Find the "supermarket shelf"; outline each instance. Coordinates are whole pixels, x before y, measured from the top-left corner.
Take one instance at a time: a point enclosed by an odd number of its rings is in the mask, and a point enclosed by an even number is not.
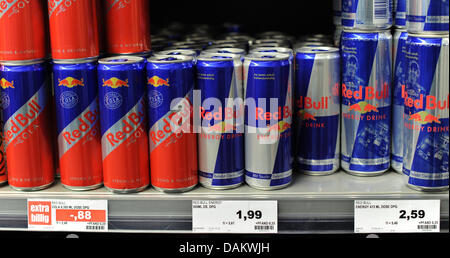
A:
[[[26,198],[75,199],[107,199],[109,204],[109,232],[162,232],[185,233],[191,232],[192,223],[191,201],[216,199],[227,200],[278,200],[279,206],[279,233],[353,233],[353,201],[357,199],[374,200],[389,200],[402,199],[406,200],[435,199],[441,200],[441,232],[448,232],[449,208],[449,191],[438,193],[424,193],[411,190],[404,185],[402,176],[393,172],[387,173],[381,176],[364,178],[352,176],[343,172],[339,172],[329,176],[318,177],[296,174],[292,185],[284,189],[272,191],[266,191],[256,190],[244,185],[236,189],[221,191],[210,190],[199,186],[189,192],[181,194],[164,194],[150,188],[140,193],[134,194],[112,194],[103,188],[86,192],[75,192],[67,190],[58,182],[48,189],[37,192],[18,192],[7,186],[0,187],[0,230],[27,230]]]

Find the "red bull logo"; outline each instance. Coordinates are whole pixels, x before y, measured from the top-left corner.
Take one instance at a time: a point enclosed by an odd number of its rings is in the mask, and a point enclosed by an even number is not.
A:
[[[14,89],[14,81],[9,82],[9,81],[4,78],[3,77],[0,81],[0,85],[3,89],[12,88]]]
[[[97,110],[90,110],[83,115],[78,118],[78,122],[79,122],[78,126],[74,129],[70,131],[63,131],[62,135],[67,144],[70,145],[77,142],[83,137],[83,133],[89,132],[91,130],[98,119],[99,111]]]
[[[63,79],[64,80],[58,79],[59,84],[57,85],[60,86],[64,86],[70,88],[72,88],[78,86],[84,86],[84,79],[82,78],[79,80],[75,78],[71,77],[65,77],[67,78]]]
[[[124,80],[126,81],[120,79],[116,77],[113,77],[105,81],[103,78],[103,87],[110,87],[114,89],[122,87],[129,87],[128,83],[128,79]]]
[[[284,106],[282,107],[278,107],[277,111],[275,112],[263,112],[266,111],[262,108],[256,107],[255,110],[255,119],[258,120],[263,120],[267,121],[274,120],[279,120],[291,117],[292,115],[292,111],[290,107],[288,106]]]
[[[406,107],[414,108],[419,109],[433,110],[436,109],[442,110],[449,109],[449,102],[450,104],[449,98],[449,94],[447,94],[447,98],[443,100],[439,100],[434,96],[430,95],[426,96],[424,94],[420,94],[417,99],[412,99],[414,98],[409,97],[408,93],[407,93],[405,85],[402,85],[402,98],[404,99],[404,103]]]
[[[316,101],[309,97],[300,96],[300,97],[296,102],[296,106],[301,109],[305,108],[306,109],[312,109],[319,110],[328,109],[329,107],[329,102],[331,102],[331,96],[325,97],[323,97]]]
[[[169,87],[169,78],[168,78],[165,80],[155,75],[154,77],[148,78],[148,84],[153,86],[157,88],[158,87],[162,86],[166,86]]]
[[[425,111],[422,111],[414,114],[410,114],[408,120],[417,122],[421,124],[425,124],[434,123],[440,124],[441,123],[439,119],[440,119],[440,115],[436,116],[433,115]]]
[[[361,101],[361,102],[354,104],[349,107],[349,111],[355,111],[360,113],[363,114],[370,112],[379,112],[376,106],[370,104],[364,101]]]
[[[359,86],[359,89],[354,91],[350,89],[347,89],[347,88],[346,84],[342,84],[342,97],[349,99],[353,99],[362,101],[365,100],[371,100],[376,99],[380,100],[389,98],[389,86],[387,82],[386,81],[383,85],[382,89],[379,91],[375,90],[375,88],[371,86],[363,87],[365,86]]]
[[[316,121],[315,114],[312,114],[304,110],[300,110],[299,112],[298,110],[298,117],[302,119],[303,120],[309,120]]]
[[[209,127],[208,130],[210,132],[222,133],[231,132],[231,133],[236,131],[237,129],[236,125],[231,124],[233,123],[228,123],[224,121],[217,123],[212,126]]]
[[[282,133],[291,128],[291,125],[288,123],[284,121],[281,121],[273,125],[268,127],[268,132],[277,132]]]

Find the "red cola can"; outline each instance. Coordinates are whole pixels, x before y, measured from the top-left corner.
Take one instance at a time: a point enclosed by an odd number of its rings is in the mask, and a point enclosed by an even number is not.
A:
[[[0,185],[7,183],[7,174],[6,159],[6,155],[4,151],[4,147],[3,143],[4,139],[3,128],[3,121],[0,117]]]
[[[115,54],[127,54],[147,52],[151,50],[150,33],[150,24],[148,0],[105,0],[103,7],[105,11],[105,17],[106,49],[108,53]]]
[[[88,0],[48,0],[48,9],[50,33],[51,49],[53,59],[77,59],[95,57],[99,55],[99,41],[97,13],[97,5],[96,1]]]
[[[51,185],[54,180],[54,168],[52,134],[50,120],[51,119],[49,79],[47,65],[44,61],[34,60],[28,61],[16,62],[3,62],[0,71],[0,80],[1,90],[0,95],[4,125],[4,142],[7,159],[8,179],[9,185],[16,190],[31,191],[43,189]]]
[[[47,55],[46,30],[45,25],[43,5],[41,1],[21,0],[13,1],[9,0],[0,1],[0,60],[14,61],[40,59],[45,58]]]

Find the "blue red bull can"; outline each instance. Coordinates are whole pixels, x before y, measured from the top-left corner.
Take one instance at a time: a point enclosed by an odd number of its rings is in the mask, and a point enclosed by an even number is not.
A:
[[[98,67],[98,80],[101,134],[104,186],[110,191],[118,193],[125,193],[142,191],[148,186],[150,181],[148,143],[145,77],[145,61],[142,57],[132,56],[115,56],[107,58],[100,59]]]
[[[405,84],[406,80],[405,56],[406,52],[406,41],[408,34],[405,30],[396,30],[394,35],[393,50],[394,64],[393,71],[393,92],[392,115],[392,134],[391,157],[391,165],[394,170],[399,173],[402,173],[403,165],[403,131],[404,125],[403,121],[404,113],[404,101],[402,97],[402,88]]]
[[[53,72],[54,94],[56,112],[57,138],[59,157],[60,175],[62,185],[71,190],[88,190],[97,188],[102,186],[103,182],[101,137],[99,112],[97,78],[97,60],[89,59],[82,60],[63,60],[55,61],[53,65]]]
[[[344,30],[341,43],[342,63],[342,102],[341,167],[349,173],[360,176],[373,176],[382,174],[390,168],[391,122],[391,100],[392,48],[392,37],[390,31],[367,32],[349,31]]]
[[[201,97],[202,105],[200,109],[201,132],[198,135],[198,139],[199,181],[204,187],[212,189],[228,189],[237,187],[243,183],[244,179],[244,128],[243,119],[244,115],[242,71],[243,67],[240,55],[213,53],[204,53],[199,56],[196,68],[197,74],[197,89],[201,91]]]
[[[1,95],[0,97],[2,106],[4,125],[4,144],[7,159],[8,177],[9,185],[16,190],[31,191],[44,189],[53,183],[55,175],[52,138],[52,132],[50,122],[51,117],[50,98],[49,76],[47,63],[42,60],[32,60],[34,61],[12,62],[2,62],[0,77]]]
[[[408,34],[406,45],[406,84],[402,90],[402,96],[404,100],[404,142],[403,171],[406,183],[411,188],[423,191],[434,191],[447,190],[449,186],[449,61],[449,37],[429,36]]]
[[[147,64],[147,78],[149,121],[149,131],[151,170],[151,183],[155,189],[165,192],[183,192],[191,190],[197,185],[198,181],[197,137],[193,129],[193,112],[194,66],[192,57],[179,55],[175,56],[157,56],[149,58]]]
[[[366,30],[370,31],[390,28],[392,25],[392,11],[393,5],[392,0],[342,0],[342,25],[345,29],[349,29]]]
[[[405,28],[406,24],[407,12],[407,0],[397,0],[394,2],[395,4],[394,8],[395,12],[395,17],[394,22],[395,20],[395,26],[398,28]]]
[[[420,34],[424,33],[429,34],[449,34],[449,0],[409,0],[407,3],[407,15],[406,28],[409,33],[416,34]]]
[[[284,188],[292,182],[292,152],[291,148],[292,102],[292,73],[293,69],[289,54],[277,53],[253,53],[245,57],[244,64],[244,76],[245,116],[245,179],[248,185],[256,189],[269,190]]]
[[[296,153],[295,157],[301,171],[307,174],[314,175],[325,175],[334,173],[339,169],[340,161],[340,56],[339,48],[329,47],[321,47],[311,48],[305,47],[296,50],[295,65],[294,111],[295,113],[295,138]]]

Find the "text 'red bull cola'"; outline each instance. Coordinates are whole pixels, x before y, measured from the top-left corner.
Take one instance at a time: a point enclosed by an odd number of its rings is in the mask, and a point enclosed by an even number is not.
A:
[[[393,58],[394,56],[393,65],[394,63],[393,72],[393,88],[392,111],[392,134],[391,157],[391,165],[394,170],[399,173],[402,173],[403,167],[403,133],[404,101],[402,97],[402,88],[405,84],[406,76],[405,60],[406,46],[406,41],[408,33],[404,30],[395,30],[393,46]]]
[[[98,71],[98,80],[100,115],[104,186],[111,191],[120,193],[137,192],[146,188],[149,184],[150,179],[149,164],[147,121],[145,87],[145,59],[134,56],[115,56],[99,60]]]
[[[292,153],[291,149],[292,119],[292,67],[291,58],[288,54],[278,53],[254,53],[245,57],[244,64],[244,85],[245,107],[245,164],[246,182],[251,187],[264,190],[272,190],[286,187],[292,182]]]
[[[73,60],[55,61],[53,65],[54,100],[56,111],[57,137],[59,157],[60,175],[62,185],[71,190],[88,190],[100,187],[103,183],[102,166],[102,156],[100,126],[99,109],[98,104],[97,71],[97,61],[87,59],[82,62],[78,60]]]
[[[241,56],[232,54],[208,53],[203,53],[198,58],[196,67],[197,73],[197,87],[201,92],[201,97],[202,105],[200,109],[201,131],[198,135],[199,165],[199,179],[201,184],[207,188],[216,189],[228,189],[237,187],[243,183],[244,179],[244,136],[243,117],[244,113],[243,96],[242,65]]]
[[[425,191],[432,190],[447,190],[449,185],[449,40],[448,35],[444,37],[417,35],[409,34],[406,43],[406,65],[406,85],[402,87],[402,97],[404,101],[404,141],[403,172],[408,186],[414,189]]]
[[[391,77],[392,37],[390,31],[367,32],[349,31],[344,30],[341,43],[342,62],[342,86],[341,91],[342,97],[341,124],[342,128],[341,141],[341,167],[350,174],[362,176],[373,176],[381,174],[388,170],[390,166],[391,124]]]
[[[99,50],[98,13],[98,0],[48,0],[48,11],[51,47],[52,59],[77,59],[95,57],[99,56]]]
[[[51,114],[50,105],[50,93],[47,63],[43,61],[31,61],[27,62],[4,62],[1,67],[0,78],[1,92],[0,96],[2,107],[4,123],[4,144],[7,158],[8,178],[9,185],[13,188],[17,190],[31,191],[43,189],[51,185],[54,180],[54,166],[52,136],[50,125]]]
[[[295,157],[301,171],[307,174],[314,175],[325,175],[333,173],[339,168],[340,162],[340,67],[340,56],[338,48],[330,47],[321,47],[311,48],[305,47],[296,50],[295,74],[296,78],[294,92],[295,132],[294,143],[296,151]]]
[[[193,130],[193,104],[192,106],[194,83],[194,66],[192,57],[179,55],[173,56],[153,56],[147,60],[147,79],[149,122],[149,131],[151,174],[151,183],[155,189],[165,192],[183,192],[194,188],[198,182],[197,147],[197,136]]]
[[[42,1],[23,1],[0,1],[0,60],[16,61],[25,60],[33,60],[45,58],[47,57],[47,52],[46,31],[44,17],[44,7]]]

